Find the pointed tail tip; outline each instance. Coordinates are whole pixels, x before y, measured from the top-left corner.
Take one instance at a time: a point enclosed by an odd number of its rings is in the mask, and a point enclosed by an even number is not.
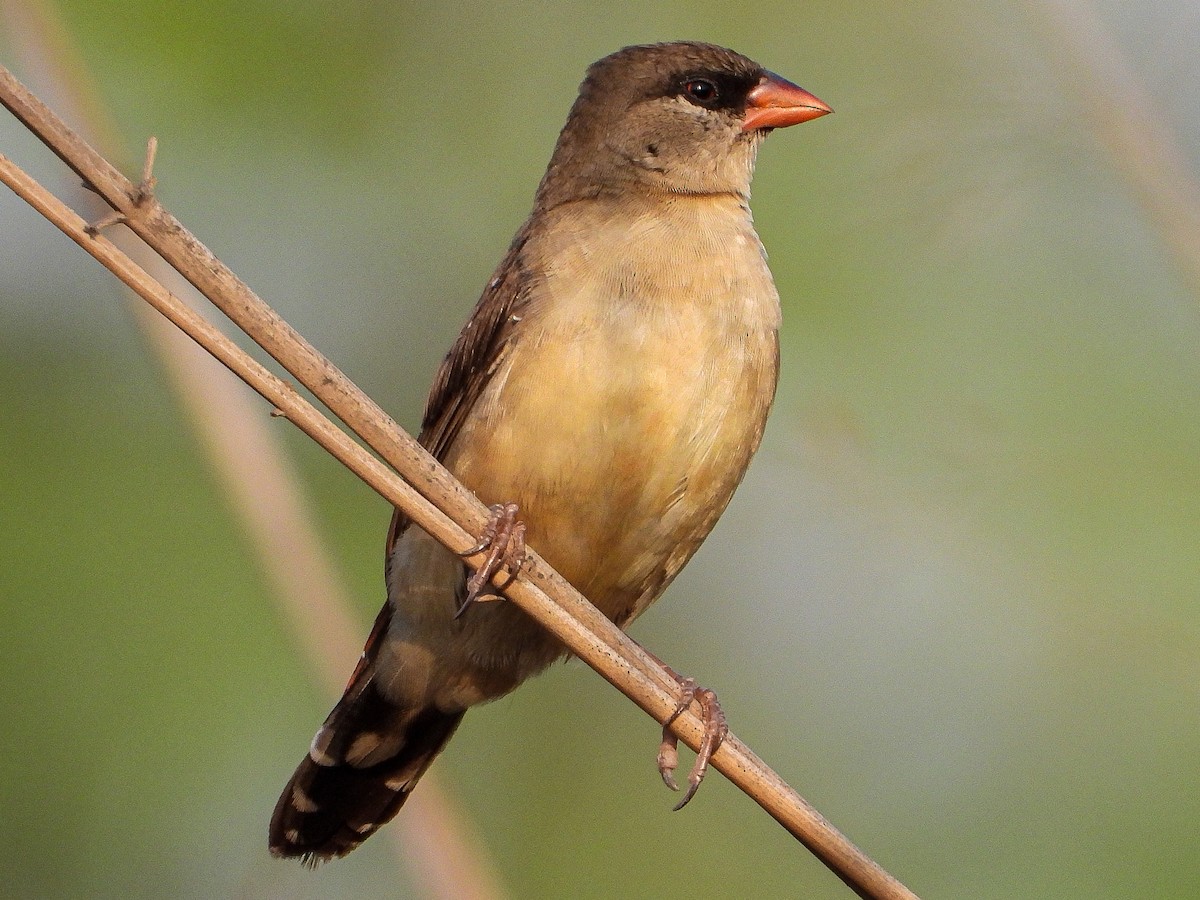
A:
[[[338,728],[338,707],[319,734],[309,755],[304,758],[281,794],[270,821],[268,847],[275,858],[299,859],[308,869],[350,853],[397,814],[415,785],[453,734],[462,718],[463,712],[446,713],[431,706],[390,723],[400,731],[388,745],[399,748],[386,758],[364,765],[365,760],[359,753],[363,747],[382,747],[379,731],[362,729],[363,718],[346,717],[359,728]]]

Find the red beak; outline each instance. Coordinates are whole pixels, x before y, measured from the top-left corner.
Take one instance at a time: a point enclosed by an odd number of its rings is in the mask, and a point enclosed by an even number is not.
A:
[[[829,106],[807,91],[769,71],[747,96],[748,104],[742,127],[743,132],[771,128],[784,127],[808,121],[833,112]]]

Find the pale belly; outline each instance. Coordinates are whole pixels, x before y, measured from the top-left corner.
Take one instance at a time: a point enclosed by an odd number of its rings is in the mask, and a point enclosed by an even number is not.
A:
[[[447,454],[447,466],[487,503],[515,501],[528,528],[527,540],[583,594],[621,625],[652,603],[697,548],[727,504],[759,442],[775,383],[775,330],[770,325],[758,328],[701,310],[622,309],[610,302],[601,317],[589,317],[567,306],[535,322],[514,344],[455,444],[467,451]]]

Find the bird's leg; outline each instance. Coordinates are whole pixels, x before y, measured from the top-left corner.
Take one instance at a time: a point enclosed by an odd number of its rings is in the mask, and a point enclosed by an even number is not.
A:
[[[514,503],[491,505],[489,517],[481,534],[479,543],[459,553],[464,559],[486,551],[486,557],[467,583],[467,593],[455,617],[462,615],[470,605],[477,601],[494,598],[497,594],[486,590],[494,577],[501,571],[506,572],[508,577],[496,590],[502,591],[512,584],[518,575],[526,557],[525,542],[525,524],[517,520],[518,506]]]
[[[698,753],[688,778],[688,789],[680,802],[673,809],[677,812],[690,801],[695,794],[706,773],[712,756],[717,750],[729,732],[726,718],[714,691],[699,686],[694,678],[681,676],[652,653],[643,647],[644,651],[663,667],[678,684],[682,691],[675,710],[663,724],[662,737],[657,757],[658,770],[663,781],[672,791],[680,790],[673,775],[678,764],[678,738],[669,727],[695,701],[699,703],[701,710],[700,718],[704,726],[704,733]]]
[[[669,727],[695,700],[700,704],[704,733],[696,758],[688,777],[688,788],[680,802],[674,808],[674,812],[682,809],[694,796],[707,771],[711,759],[729,732],[726,718],[714,691],[698,686],[693,678],[682,678],[671,672],[679,683],[682,693],[676,709],[663,725],[663,735],[657,758],[660,775],[667,786],[673,790],[679,790],[674,778],[674,771],[678,762],[678,738]]]

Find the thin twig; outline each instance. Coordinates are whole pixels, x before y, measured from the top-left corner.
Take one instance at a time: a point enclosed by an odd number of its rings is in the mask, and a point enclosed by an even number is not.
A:
[[[153,198],[135,204],[136,186],[76,136],[0,66],[0,101],[127,219],[130,228],[199,289],[402,475],[403,481],[322,416],[291,387],[269,373],[194,313],[172,308],[168,293],[118,262],[108,239],[87,237],[78,216],[38,195],[30,179],[1,157],[0,177],[95,257],[109,259],[121,278],[211,347],[212,351],[301,428],[430,534],[451,549],[469,546],[487,518],[487,509],[336,368],[259,299]],[[531,550],[528,563],[505,594],[660,723],[666,721],[677,708],[678,685],[668,672],[611,623]],[[863,898],[912,898],[916,896],[862,853],[731,733],[713,757],[713,766],[749,795]],[[694,706],[671,727],[695,751],[705,729]]]

